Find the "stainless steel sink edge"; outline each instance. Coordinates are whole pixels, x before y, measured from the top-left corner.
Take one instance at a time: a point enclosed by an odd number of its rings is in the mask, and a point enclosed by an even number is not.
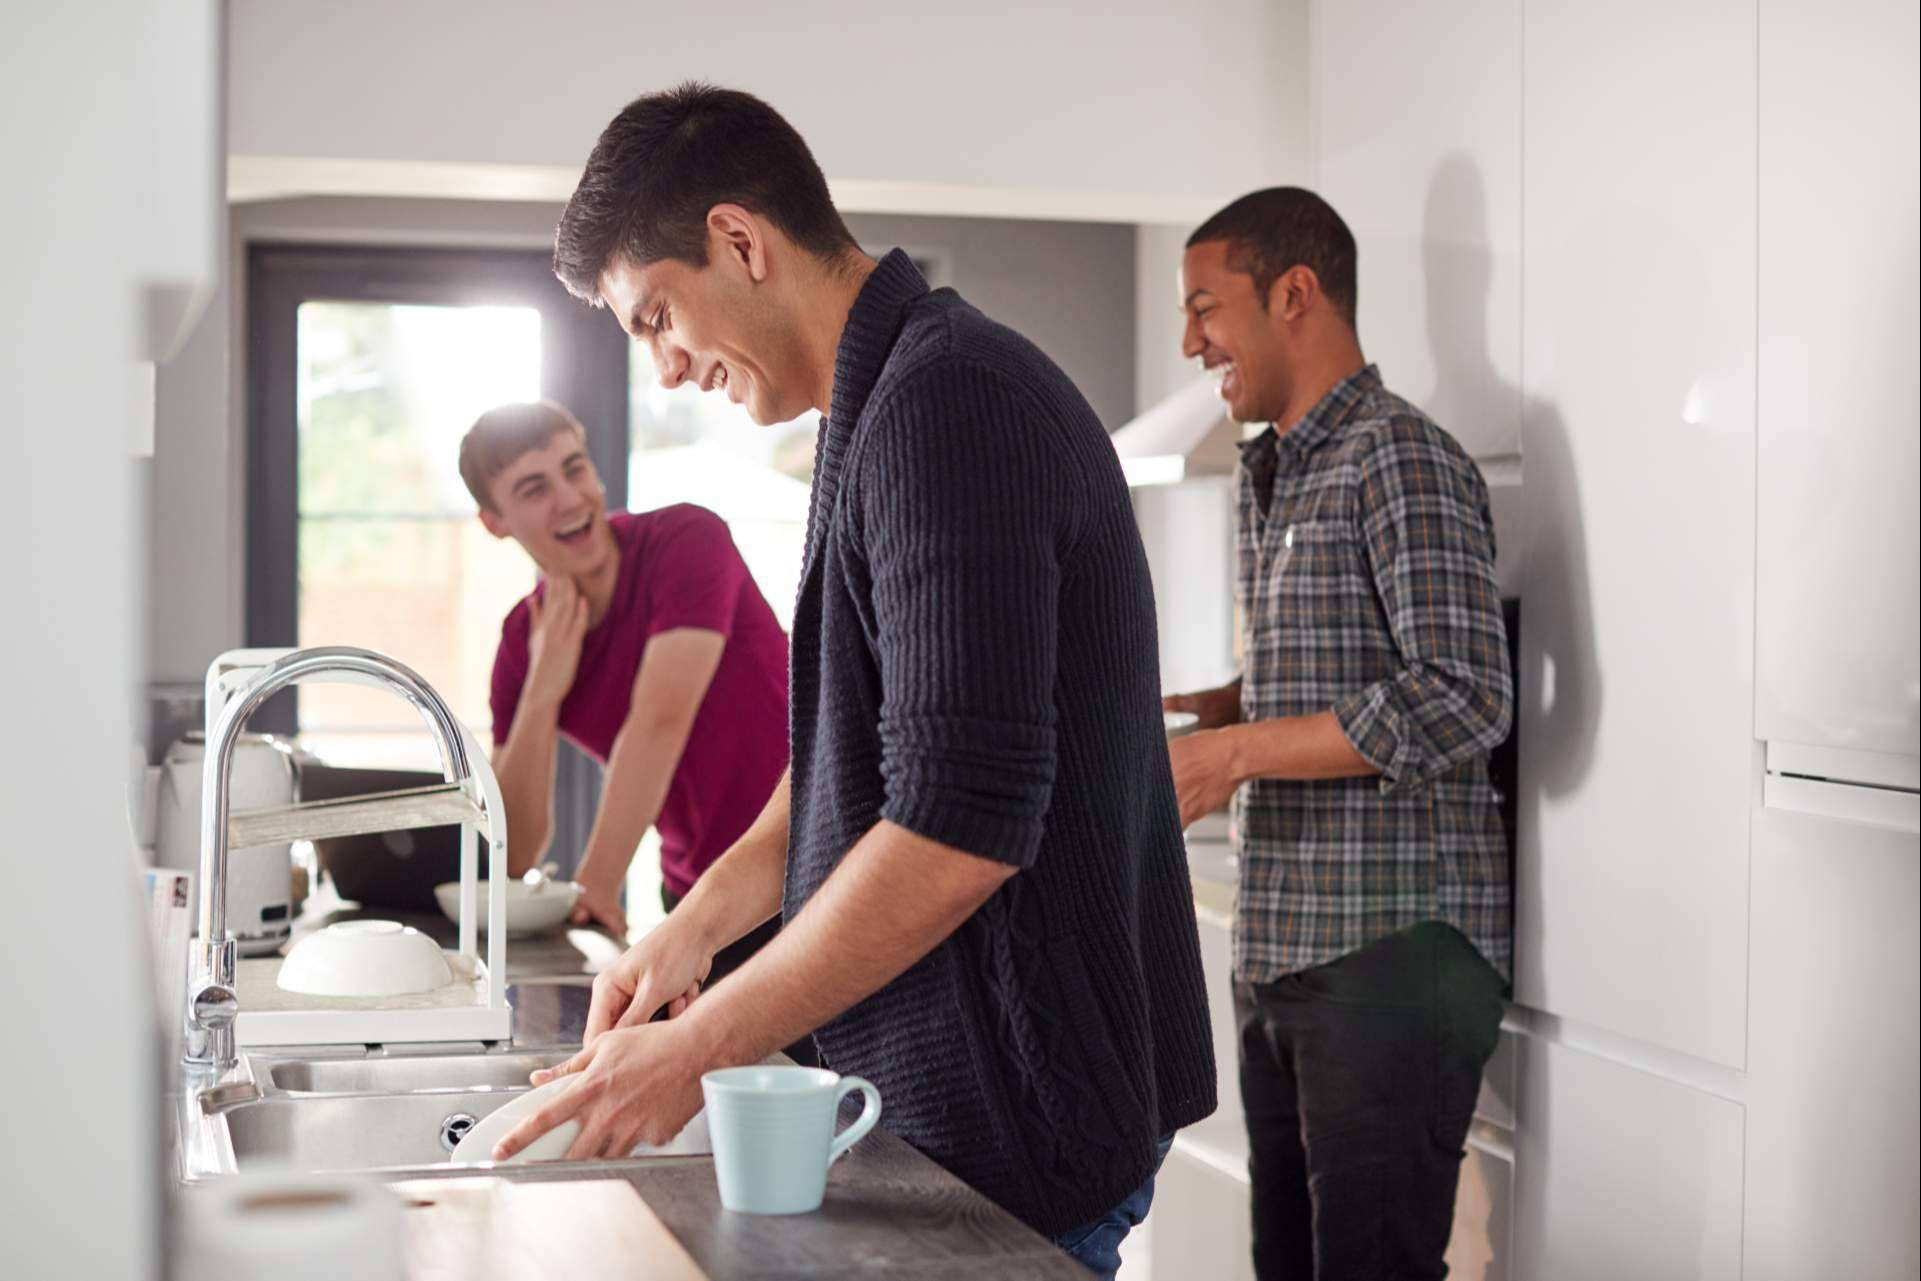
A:
[[[191,1074],[174,1093],[176,1168],[181,1183],[189,1186],[232,1175],[245,1164],[235,1145],[235,1125],[264,1154],[277,1136],[284,1141],[283,1151],[324,1151],[365,1141],[377,1148],[389,1146],[392,1131],[405,1130],[399,1142],[419,1147],[417,1130],[434,1126],[433,1113],[445,1107],[478,1118],[528,1089],[525,1073],[566,1057],[575,1047],[494,1047],[481,1054],[388,1053],[348,1047],[328,1047],[317,1053],[256,1050],[243,1053],[234,1068],[218,1075]],[[614,1161],[548,1162],[527,1165],[455,1164],[444,1160],[370,1164],[350,1161],[294,1166],[305,1171],[360,1174],[382,1181],[487,1174],[519,1178],[564,1178],[584,1172],[637,1168],[710,1159],[705,1153],[663,1153]],[[275,1076],[342,1081],[359,1088],[287,1088]],[[494,1082],[451,1085],[432,1083],[433,1069],[444,1066],[453,1079],[492,1076]],[[340,1139],[341,1114],[362,1117],[371,1131]],[[411,1083],[411,1088],[394,1088],[395,1080]]]

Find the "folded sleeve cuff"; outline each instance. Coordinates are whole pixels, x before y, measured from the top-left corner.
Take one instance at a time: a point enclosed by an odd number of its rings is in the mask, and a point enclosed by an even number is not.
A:
[[[1332,710],[1345,736],[1357,752],[1380,772],[1380,792],[1389,796],[1407,785],[1421,781],[1418,764],[1397,710],[1389,697],[1387,683],[1378,683],[1338,699]]]
[[[881,817],[923,837],[982,858],[1018,867],[1033,865],[1043,836],[1055,772],[1055,736],[1052,727],[952,718],[917,718],[913,721],[882,721],[883,771],[887,796]]]

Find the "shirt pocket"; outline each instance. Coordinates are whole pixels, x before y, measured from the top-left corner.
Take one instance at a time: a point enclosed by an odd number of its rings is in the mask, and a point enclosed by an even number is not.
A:
[[[1351,524],[1338,520],[1307,520],[1290,523],[1279,531],[1268,574],[1268,594],[1283,626],[1311,626],[1337,623],[1346,615],[1357,591],[1366,589],[1357,536]]]

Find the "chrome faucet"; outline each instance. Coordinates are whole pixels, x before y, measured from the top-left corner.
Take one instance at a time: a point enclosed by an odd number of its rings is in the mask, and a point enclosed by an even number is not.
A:
[[[197,942],[185,1013],[183,1062],[191,1067],[223,1071],[236,1065],[235,1021],[240,1010],[236,991],[237,947],[225,924],[229,837],[229,775],[236,739],[259,705],[281,689],[315,676],[334,675],[394,690],[408,700],[427,721],[447,782],[466,785],[473,776],[461,726],[440,696],[414,671],[380,654],[353,647],[323,647],[289,652],[253,677],[225,707],[207,737],[202,780],[200,895]]]

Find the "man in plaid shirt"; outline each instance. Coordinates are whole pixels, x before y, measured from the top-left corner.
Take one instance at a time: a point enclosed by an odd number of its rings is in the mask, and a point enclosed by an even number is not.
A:
[[[1261,1278],[1442,1278],[1459,1167],[1484,1065],[1496,1043],[1511,955],[1509,862],[1486,759],[1511,726],[1512,696],[1488,495],[1478,468],[1457,442],[1418,409],[1387,390],[1357,342],[1355,241],[1339,215],[1313,192],[1280,187],[1243,196],[1192,233],[1183,260],[1184,353],[1216,373],[1231,417],[1272,426],[1244,445],[1238,477],[1238,596],[1243,630],[1244,675],[1226,688],[1167,698],[1167,709],[1198,712],[1203,728],[1171,745],[1184,824],[1233,800],[1239,873],[1232,944],[1242,1093],[1251,1142],[1255,1266]]]

